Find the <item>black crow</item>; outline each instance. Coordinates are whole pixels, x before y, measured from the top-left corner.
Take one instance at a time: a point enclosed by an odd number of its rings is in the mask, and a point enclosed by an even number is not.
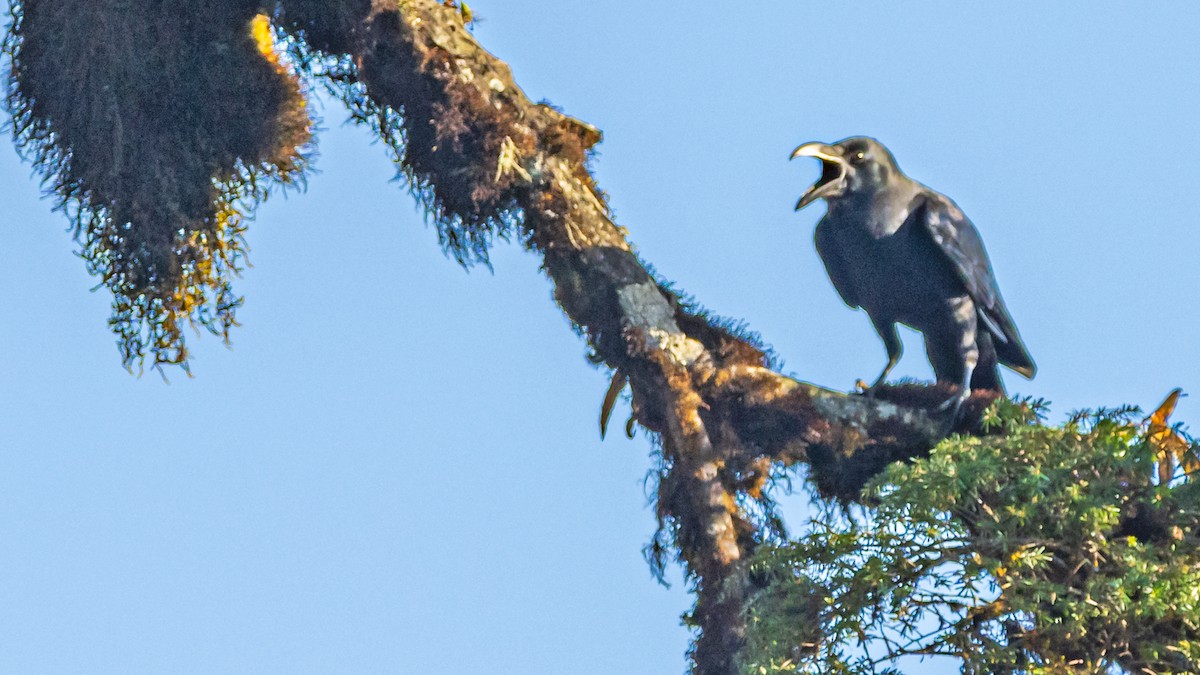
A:
[[[1004,303],[978,231],[951,199],[903,175],[890,151],[873,138],[853,137],[833,144],[809,143],[796,148],[791,157],[814,157],[822,161],[822,177],[798,200],[797,211],[818,199],[826,199],[828,211],[815,228],[815,245],[836,290],[849,306],[864,308],[885,345],[889,361],[868,392],[881,385],[902,354],[902,344],[895,329],[898,322],[923,332],[927,354],[938,380],[959,386],[957,394],[944,405],[956,409],[974,388],[1004,391],[997,364],[1005,365],[1029,379],[1037,370]]]

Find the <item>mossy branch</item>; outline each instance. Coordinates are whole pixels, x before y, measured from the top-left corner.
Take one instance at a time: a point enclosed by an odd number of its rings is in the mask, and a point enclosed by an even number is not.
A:
[[[394,0],[321,4],[283,1],[282,23],[299,39],[299,58],[314,72],[333,76],[327,81],[360,120],[376,129],[394,153],[404,175],[431,212],[444,246],[459,262],[486,261],[489,243],[514,237],[543,257],[543,269],[554,283],[556,300],[601,361],[630,379],[637,422],[660,437],[663,452],[658,504],[663,537],[671,539],[695,584],[699,599],[692,619],[700,632],[692,657],[698,673],[730,673],[742,638],[741,607],[746,558],[762,537],[763,526],[745,508],[746,499],[771,507],[764,488],[773,467],[807,461],[821,494],[847,500],[856,498],[861,485],[891,462],[924,454],[949,430],[945,419],[930,412],[946,393],[913,386],[886,390],[876,399],[830,391],[777,374],[766,350],[750,335],[697,312],[657,279],[636,256],[624,230],[612,221],[605,197],[589,171],[590,148],[601,139],[596,128],[529,99],[517,85],[508,66],[477,44],[454,5],[438,0]],[[970,427],[990,398],[973,398],[965,417]]]

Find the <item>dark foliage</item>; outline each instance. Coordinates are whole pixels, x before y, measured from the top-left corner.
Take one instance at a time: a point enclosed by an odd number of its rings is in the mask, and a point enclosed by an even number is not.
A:
[[[45,189],[69,217],[88,269],[114,294],[114,311],[111,320],[125,364],[187,364],[183,326],[190,322],[227,338],[240,302],[230,283],[245,261],[245,219],[273,185],[290,183],[301,177],[310,122],[298,81],[275,59],[264,19],[256,19],[258,2],[207,0],[176,4],[152,0],[27,0],[13,3],[13,23],[4,45],[12,64],[7,103],[17,144],[43,175]]]

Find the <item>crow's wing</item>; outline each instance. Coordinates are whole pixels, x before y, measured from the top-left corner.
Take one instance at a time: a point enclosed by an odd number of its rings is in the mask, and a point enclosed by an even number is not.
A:
[[[1002,297],[981,238],[976,228],[953,201],[928,189],[918,199],[922,202],[913,210],[918,222],[924,225],[939,249],[944,253],[976,305],[982,322],[993,336],[996,350],[1001,362],[1028,378],[1032,378],[1036,372],[1036,366],[1022,340]]]
[[[814,239],[817,251],[826,268],[830,280],[844,302],[851,307],[856,308],[861,306],[857,284],[851,269],[847,265],[839,244],[834,238],[832,229],[823,218],[818,224],[815,230]]]

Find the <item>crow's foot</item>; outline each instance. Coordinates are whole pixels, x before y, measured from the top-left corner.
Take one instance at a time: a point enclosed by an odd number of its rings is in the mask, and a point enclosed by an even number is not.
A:
[[[949,412],[947,432],[957,424],[961,417],[963,410],[963,404],[967,401],[971,394],[970,388],[966,387],[961,387],[949,398],[940,404],[935,408],[940,412]]]

